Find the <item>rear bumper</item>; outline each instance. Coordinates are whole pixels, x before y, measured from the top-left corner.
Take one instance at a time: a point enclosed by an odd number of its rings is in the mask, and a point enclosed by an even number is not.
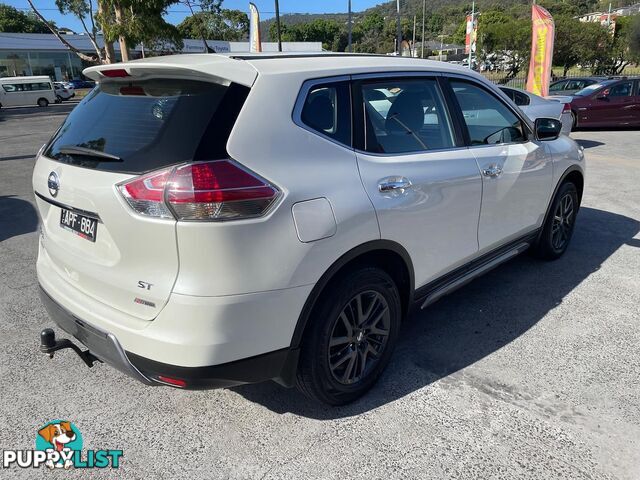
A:
[[[40,286],[40,298],[51,319],[63,330],[88,348],[90,352],[102,361],[110,365],[118,370],[147,384],[153,383],[150,379],[140,372],[129,360],[124,350],[114,335],[89,324],[76,317],[57,303]]]
[[[161,385],[178,386],[177,384],[164,381],[162,377],[177,380],[182,388],[199,389],[220,388],[249,383],[256,383],[273,379],[286,386],[291,386],[296,363],[298,351],[287,348],[219,365],[195,367],[186,367],[162,363],[125,351],[118,340],[112,333],[105,331],[78,318],[60,305],[41,287],[40,292],[41,300],[51,319],[63,330],[85,346],[93,355],[112,367],[148,385]]]

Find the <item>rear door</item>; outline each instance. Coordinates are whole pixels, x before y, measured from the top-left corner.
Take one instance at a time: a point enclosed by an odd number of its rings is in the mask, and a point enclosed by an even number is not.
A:
[[[626,80],[615,84],[611,86],[605,99],[601,100],[608,104],[606,119],[612,124],[621,125],[626,125],[633,123],[636,104],[634,93],[634,82],[631,80]]]
[[[135,212],[127,204],[117,188],[118,184],[148,172],[199,159],[200,151],[213,152],[208,146],[212,141],[225,145],[228,130],[211,128],[216,113],[228,96],[247,95],[245,86],[238,92],[236,84],[227,85],[182,79],[155,79],[120,83],[104,81],[74,109],[36,163],[33,178],[33,185],[42,221],[42,254],[47,256],[59,276],[85,294],[129,314],[148,320],[153,319],[168,299],[179,269],[174,217],[168,212],[158,219]],[[151,182],[146,188],[154,189]]]
[[[450,78],[449,83],[463,116],[466,127],[470,152],[475,156],[482,176],[482,207],[478,229],[478,240],[480,252],[490,250],[530,232],[541,225],[546,209],[552,182],[552,161],[544,146],[531,138],[528,127],[513,110],[487,87],[469,79]]]
[[[354,83],[354,96],[355,140],[358,165],[364,187],[376,210],[382,239],[396,241],[408,250],[414,265],[416,287],[420,287],[467,261],[478,252],[477,230],[482,188],[480,175],[475,159],[466,148],[444,99],[438,76],[407,76],[380,78],[372,77],[358,78]]]

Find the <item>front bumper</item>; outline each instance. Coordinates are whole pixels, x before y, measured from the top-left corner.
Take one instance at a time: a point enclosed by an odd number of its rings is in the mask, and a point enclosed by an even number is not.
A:
[[[199,389],[220,388],[249,383],[256,383],[268,380],[274,380],[286,386],[292,386],[299,351],[287,348],[219,365],[192,367],[177,366],[159,362],[125,351],[117,339],[112,333],[105,331],[78,318],[61,306],[41,287],[40,292],[41,300],[51,319],[62,329],[88,348],[89,352],[106,364],[148,385],[167,385],[190,389]]]

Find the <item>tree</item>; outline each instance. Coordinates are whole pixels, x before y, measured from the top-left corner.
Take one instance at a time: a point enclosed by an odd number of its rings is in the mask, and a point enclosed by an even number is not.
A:
[[[92,0],[71,0],[68,2],[59,2],[65,7],[60,13],[71,12],[75,15],[81,15],[84,20],[81,20],[86,32],[90,37],[96,53],[92,55],[82,52],[66,40],[63,35],[59,34],[57,30],[35,7],[32,0],[27,0],[34,14],[60,41],[64,45],[71,51],[75,53],[79,58],[92,63],[104,63],[104,50],[97,46],[96,36],[88,31],[84,19],[86,12],[92,11]]]
[[[176,2],[176,0],[99,0],[104,7],[97,17],[102,27],[105,42],[112,43],[117,40],[119,44],[123,61],[128,61],[128,51],[129,45],[134,45],[138,43],[142,43],[150,47],[157,47],[164,50],[182,47],[182,42],[177,28],[165,21],[163,17],[168,7]]]
[[[555,19],[556,31],[554,46],[554,65],[562,66],[563,70],[563,77],[568,74],[569,69],[579,64],[586,65],[594,63],[601,54],[601,47],[608,42],[608,35],[607,30],[598,23],[581,22],[574,18],[566,16],[561,16]]]
[[[482,51],[495,53],[502,61],[507,70],[507,74],[503,81],[505,83],[516,76],[528,62],[530,54],[531,42],[531,24],[530,20],[512,17],[501,11],[489,11],[479,17],[479,47]]]
[[[346,46],[346,42],[341,46],[341,35],[343,28],[340,23],[335,20],[320,19],[289,25],[281,25],[281,37],[283,41],[298,42],[314,42],[322,42],[324,49],[340,49],[344,50]],[[269,29],[269,37],[274,40],[277,37],[276,32],[276,26],[273,22]]]
[[[185,18],[177,27],[178,31],[183,38],[190,38],[195,39],[205,37],[205,38],[229,41],[237,41],[246,39],[249,32],[249,20],[247,14],[239,10],[232,10],[222,9],[219,13],[207,12],[197,12],[190,16]]]
[[[619,75],[631,63],[640,61],[640,57],[633,42],[634,34],[634,25],[637,21],[638,16],[617,17],[613,35],[608,35],[607,42],[603,44],[603,48],[599,49],[599,53],[594,62],[595,66],[594,73],[598,75]]]
[[[640,15],[635,15],[632,22],[630,26],[629,41],[629,45],[631,54],[640,62],[640,44]]]
[[[39,20],[33,12],[25,13],[9,5],[0,4],[0,32],[11,33],[49,33],[49,28]],[[50,22],[50,24],[53,28],[57,28],[54,22]]]
[[[178,0],[94,0],[71,0],[56,0],[56,5],[61,13],[73,15],[80,20],[86,34],[92,43],[95,53],[89,54],[81,51],[71,44],[51,26],[42,14],[34,5],[32,0],[27,0],[37,18],[71,51],[84,60],[93,63],[112,63],[116,60],[113,48],[113,41],[119,40],[123,62],[128,60],[128,45],[143,42],[149,45],[160,44],[168,42],[177,47],[181,47],[178,29],[164,21],[163,16],[169,6]],[[103,34],[104,47],[99,44],[99,31]]]

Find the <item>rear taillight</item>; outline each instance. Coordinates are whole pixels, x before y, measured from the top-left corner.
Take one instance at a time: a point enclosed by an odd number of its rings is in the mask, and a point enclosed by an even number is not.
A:
[[[571,112],[571,107],[570,103],[564,103],[563,108],[563,109],[562,113],[567,113]]]
[[[129,205],[137,212],[143,215],[161,218],[175,218],[179,220],[214,221],[235,220],[263,216],[279,196],[280,190],[251,171],[231,160],[218,160],[216,161],[192,163],[157,171],[118,185],[119,190]]]

